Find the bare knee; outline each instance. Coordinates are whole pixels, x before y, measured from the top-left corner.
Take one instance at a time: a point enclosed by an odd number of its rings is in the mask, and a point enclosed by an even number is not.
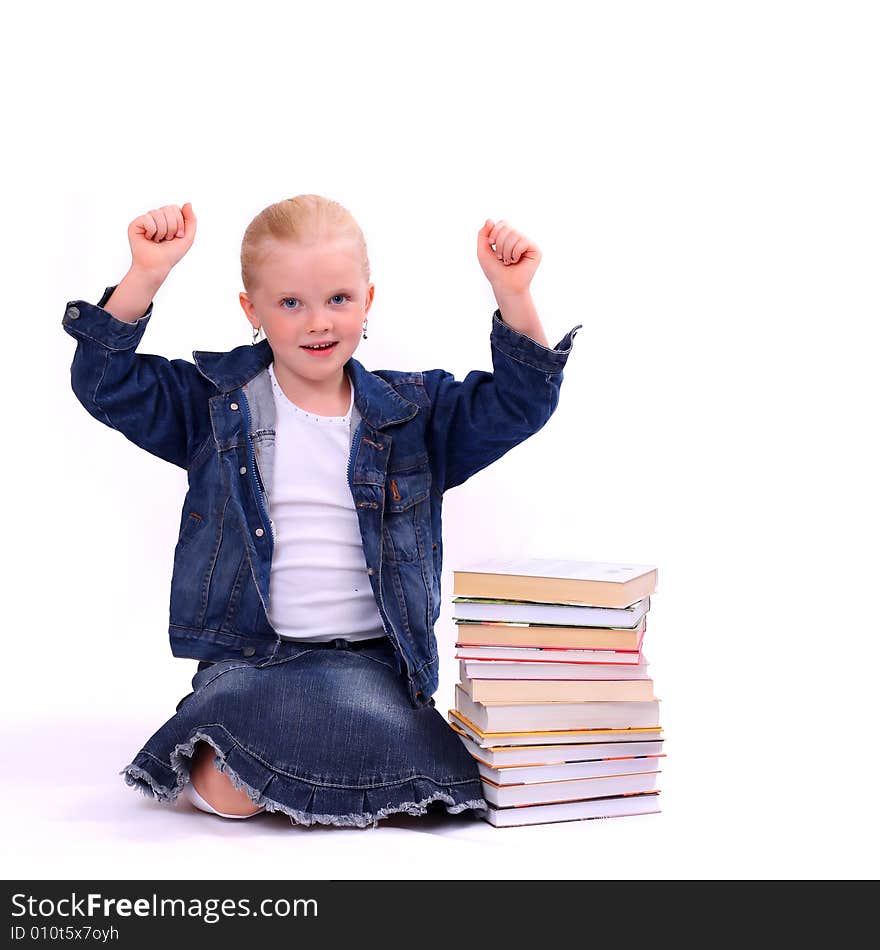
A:
[[[256,806],[243,789],[235,789],[227,775],[218,771],[213,762],[215,751],[208,743],[201,741],[196,744],[191,763],[190,778],[195,789],[201,797],[217,810],[224,813],[243,816],[254,814],[262,810],[262,806]]]

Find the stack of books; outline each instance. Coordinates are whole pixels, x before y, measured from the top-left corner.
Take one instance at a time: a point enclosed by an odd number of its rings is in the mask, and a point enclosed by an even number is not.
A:
[[[657,569],[652,566],[536,559],[492,560],[454,571],[453,608],[460,679],[455,688],[455,708],[449,710],[449,722],[477,762],[488,807],[484,819],[498,827],[660,812],[658,778],[663,752],[658,703],[642,649],[651,594],[656,590]]]

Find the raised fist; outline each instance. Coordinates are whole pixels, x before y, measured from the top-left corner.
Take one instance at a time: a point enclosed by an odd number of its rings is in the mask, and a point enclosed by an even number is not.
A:
[[[194,240],[197,222],[191,205],[188,201],[184,206],[168,205],[150,211],[134,219],[128,227],[128,237],[132,254],[132,266],[137,269],[164,275],[187,253]]]

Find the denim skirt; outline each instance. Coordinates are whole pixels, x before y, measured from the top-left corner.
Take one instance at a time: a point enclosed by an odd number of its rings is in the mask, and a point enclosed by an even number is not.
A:
[[[380,819],[397,812],[423,816],[433,803],[441,803],[450,814],[487,809],[477,765],[457,735],[433,705],[413,709],[389,639],[384,637],[357,642],[340,638],[324,643],[283,640],[276,655],[252,664],[237,658],[201,665],[192,680],[193,691],[179,702],[176,713],[154,734],[121,773],[127,783],[161,803],[172,803],[189,780],[191,759],[200,740],[214,747],[214,767],[228,776],[234,788],[243,788],[255,805],[287,814],[293,824],[376,827]]]

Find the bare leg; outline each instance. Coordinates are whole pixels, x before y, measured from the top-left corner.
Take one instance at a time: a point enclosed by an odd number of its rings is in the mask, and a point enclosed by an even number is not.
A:
[[[191,762],[191,781],[198,794],[210,805],[218,811],[229,815],[246,817],[264,810],[264,806],[255,806],[244,789],[235,789],[227,775],[218,771],[213,764],[214,750],[208,743],[201,741],[196,744],[196,749]]]

